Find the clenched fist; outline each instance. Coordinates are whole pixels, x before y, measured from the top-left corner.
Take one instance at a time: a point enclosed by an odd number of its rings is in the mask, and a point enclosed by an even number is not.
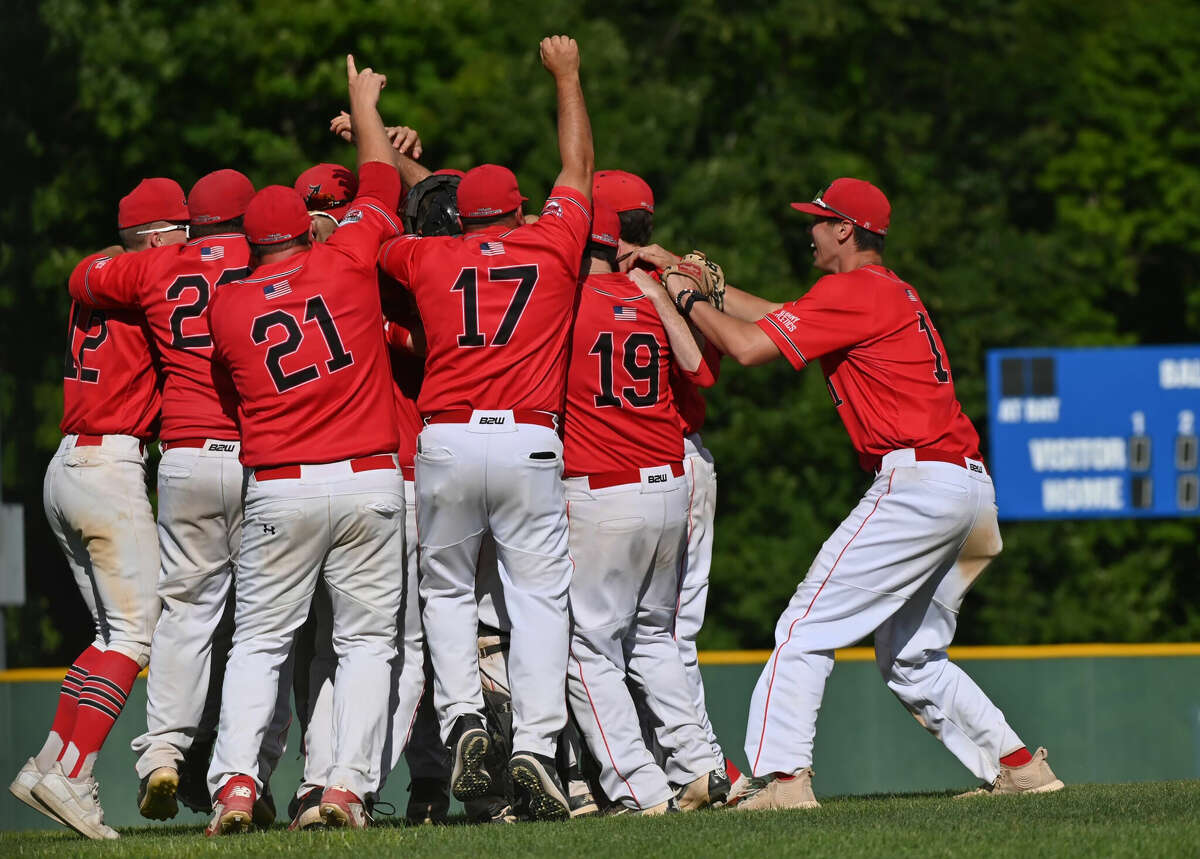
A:
[[[556,77],[568,76],[578,73],[580,62],[578,45],[574,39],[565,35],[557,35],[544,38],[540,44],[540,56],[545,67]]]

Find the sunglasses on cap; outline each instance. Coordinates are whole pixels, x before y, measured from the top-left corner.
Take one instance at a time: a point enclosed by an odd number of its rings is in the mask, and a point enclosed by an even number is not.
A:
[[[185,236],[190,237],[190,232],[187,224],[178,224],[165,227],[147,229],[136,231],[136,235],[160,234],[180,230],[185,231]]]
[[[830,212],[839,219],[849,221],[853,224],[857,223],[854,218],[842,212],[826,203],[823,199],[823,194],[828,191],[829,185],[817,191],[811,203],[825,210]]]

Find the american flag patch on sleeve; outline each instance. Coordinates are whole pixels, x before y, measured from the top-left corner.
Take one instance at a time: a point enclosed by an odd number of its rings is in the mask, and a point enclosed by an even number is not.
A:
[[[480,246],[480,252],[484,255],[488,256],[505,254],[505,250],[503,244],[499,241],[494,241],[490,242],[483,242]]]
[[[268,285],[263,288],[264,298],[271,299],[290,293],[292,288],[287,280],[283,280]]]
[[[200,253],[202,261],[213,261],[222,259],[224,256],[224,246],[216,246],[210,247],[206,246],[201,248]]]
[[[613,306],[613,312],[614,320],[621,321],[637,321],[637,312],[636,308],[621,306]]]

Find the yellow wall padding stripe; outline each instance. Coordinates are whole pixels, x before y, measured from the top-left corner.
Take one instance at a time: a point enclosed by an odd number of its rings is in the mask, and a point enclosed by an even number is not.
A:
[[[949,657],[955,661],[1108,658],[1189,657],[1200,656],[1200,641],[1187,643],[1079,644],[1036,645],[1028,646],[972,646],[950,647]],[[698,654],[700,663],[706,665],[764,665],[771,656],[771,650],[734,650],[730,651],[703,651]],[[0,671],[0,683],[61,682],[66,672],[66,667],[53,668],[22,668]],[[836,661],[851,662],[874,661],[874,650],[866,646],[836,650]],[[144,677],[147,671],[143,670],[139,676]]]
[[[951,659],[958,661],[977,660],[1005,660],[1162,657],[1200,656],[1200,642],[1154,644],[1069,644],[1018,646],[973,646],[951,647],[948,652]],[[772,650],[742,650],[738,651],[704,651],[699,654],[699,663],[707,665],[761,665],[769,661]],[[849,662],[862,661],[874,661],[874,650],[866,646],[836,650],[836,660]]]

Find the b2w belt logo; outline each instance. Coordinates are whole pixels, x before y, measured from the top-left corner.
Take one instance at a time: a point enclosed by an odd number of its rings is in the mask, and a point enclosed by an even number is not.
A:
[[[235,445],[226,443],[213,443],[208,446],[208,451],[219,452],[235,452]]]
[[[974,462],[970,462],[969,467],[970,471],[980,474],[984,474],[984,468],[978,463]]]
[[[502,425],[506,423],[506,418],[502,416],[480,416],[478,423],[481,425]]]
[[[666,475],[660,474],[652,474],[647,476],[647,483],[649,484],[666,483],[668,479]]]

